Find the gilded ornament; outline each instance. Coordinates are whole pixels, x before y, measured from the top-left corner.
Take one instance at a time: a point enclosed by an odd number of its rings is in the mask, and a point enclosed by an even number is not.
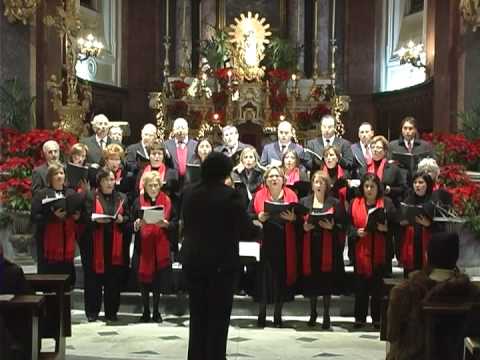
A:
[[[4,14],[8,19],[9,22],[13,23],[17,21],[21,22],[25,25],[32,20],[35,14],[37,8],[41,2],[41,0],[4,0],[4,5],[5,9]]]

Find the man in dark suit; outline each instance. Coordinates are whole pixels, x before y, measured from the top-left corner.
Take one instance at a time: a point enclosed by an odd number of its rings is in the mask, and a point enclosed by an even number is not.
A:
[[[405,178],[406,178],[408,183],[410,183],[410,179],[417,167],[418,163],[421,159],[429,157],[434,158],[434,151],[431,143],[417,138],[417,128],[416,119],[410,116],[406,116],[401,123],[401,130],[402,134],[399,139],[391,141],[389,145],[389,158],[393,159],[395,153],[415,155],[414,163],[411,167],[401,163],[399,165]]]
[[[320,137],[307,141],[306,148],[318,155],[321,158],[323,158],[323,152],[325,147],[329,146],[333,146],[337,147],[342,156],[339,160],[339,163],[342,168],[352,171],[354,170],[354,164],[352,151],[350,142],[335,135],[335,118],[331,115],[326,115],[322,117],[321,124],[321,137]],[[322,161],[315,156],[307,152],[306,160],[307,166],[312,172],[322,167]]]
[[[372,157],[372,153],[370,147],[370,142],[374,135],[374,130],[372,125],[367,122],[363,122],[359,127],[358,133],[359,141],[351,145],[351,148],[354,160],[354,165],[357,172],[361,169],[366,169],[368,163]]]
[[[287,121],[283,121],[278,124],[277,130],[277,135],[278,141],[265,145],[262,152],[260,163],[262,166],[273,165],[281,165],[282,158],[285,152],[289,150],[294,150],[298,155],[302,162],[304,158],[304,152],[303,147],[293,142],[292,143],[293,134],[292,125]]]
[[[182,184],[186,173],[186,165],[192,162],[193,158],[194,158],[197,141],[189,138],[188,135],[189,129],[187,120],[183,118],[178,118],[174,121],[173,128],[173,132],[174,138],[172,139],[166,140],[164,144],[167,152],[167,155],[174,169],[178,172],[180,184]]]
[[[95,134],[89,137],[81,139],[81,143],[87,145],[88,149],[87,153],[86,162],[92,164],[99,164],[103,156],[103,151],[106,147],[108,145],[113,142],[108,135],[109,127],[109,119],[103,114],[97,114],[93,119],[91,123],[93,129]]]
[[[149,153],[148,149],[156,137],[157,133],[157,129],[154,124],[148,123],[142,128],[141,135],[141,141],[132,145],[128,146],[126,160],[127,158],[127,165],[130,170],[137,170],[137,152],[142,155],[139,155],[145,159],[149,159]]]
[[[232,159],[234,165],[238,163],[240,152],[245,148],[249,146],[248,144],[245,144],[239,141],[239,134],[237,128],[234,126],[228,125],[223,127],[222,131],[223,141],[223,145],[217,146],[215,149],[216,152],[220,152],[226,155]]]
[[[59,162],[60,158],[60,150],[59,145],[56,141],[52,140],[48,140],[42,145],[42,150],[46,163],[34,168],[32,174],[32,194],[33,194],[47,187],[48,187],[47,181],[46,177],[47,177],[48,166],[54,163]]]
[[[235,272],[239,265],[239,240],[248,238],[257,231],[249,218],[246,209],[238,192],[224,184],[232,169],[232,163],[228,157],[218,152],[212,152],[202,164],[201,182],[186,188],[184,192],[183,207],[184,238],[181,256],[186,278],[189,295],[190,319],[188,360],[226,360],[226,347],[233,297]]]

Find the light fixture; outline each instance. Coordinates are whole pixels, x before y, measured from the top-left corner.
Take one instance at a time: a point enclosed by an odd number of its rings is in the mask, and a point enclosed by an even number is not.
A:
[[[78,53],[78,57],[81,62],[86,60],[91,57],[95,58],[99,56],[104,47],[104,45],[99,41],[90,33],[85,38],[81,37],[77,39]]]
[[[424,45],[420,43],[421,44],[416,44],[411,40],[407,43],[407,47],[402,47],[396,52],[400,59],[400,65],[409,64],[416,68],[421,68],[426,69],[426,66],[424,62],[425,56]]]

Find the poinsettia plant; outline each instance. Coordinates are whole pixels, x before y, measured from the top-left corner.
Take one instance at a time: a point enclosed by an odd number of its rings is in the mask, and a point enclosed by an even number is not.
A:
[[[71,146],[77,142],[77,138],[73,135],[67,132],[60,130],[54,130],[36,129],[23,133],[11,129],[1,128],[0,133],[1,158],[0,163],[0,203],[5,211],[9,212],[30,211],[32,195],[31,190],[31,177],[33,168],[46,160],[43,157],[42,146],[48,140],[54,140],[59,143],[61,155],[67,156],[70,150]]]
[[[440,167],[440,172],[439,181],[452,195],[454,209],[458,215],[466,219],[466,224],[472,231],[480,237],[480,182],[473,181],[466,170],[474,170],[478,169],[478,158],[480,154],[480,142],[477,140],[468,140],[463,134],[430,134],[423,135],[424,139],[433,143],[435,148],[435,154]]]

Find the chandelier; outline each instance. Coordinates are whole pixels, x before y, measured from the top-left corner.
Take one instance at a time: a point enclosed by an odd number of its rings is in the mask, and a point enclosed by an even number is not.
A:
[[[104,45],[99,41],[91,33],[86,36],[86,40],[83,37],[77,38],[78,57],[80,61],[84,61],[91,57],[95,58],[99,56],[104,47]]]
[[[420,43],[421,44],[416,44],[410,40],[407,45],[407,47],[401,47],[397,52],[400,59],[400,65],[409,64],[416,68],[421,68],[426,69],[426,66],[424,62],[425,56],[424,45]]]

